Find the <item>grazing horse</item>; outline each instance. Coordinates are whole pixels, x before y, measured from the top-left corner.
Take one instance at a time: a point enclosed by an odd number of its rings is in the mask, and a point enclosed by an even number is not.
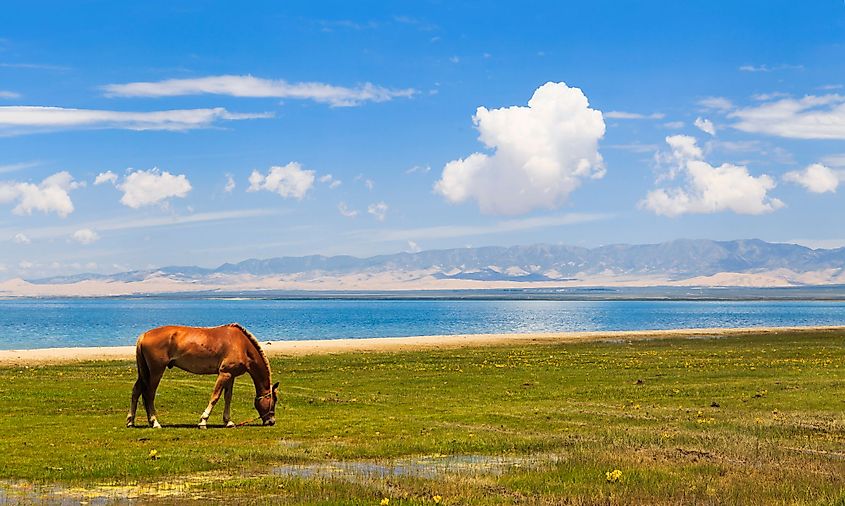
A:
[[[264,425],[271,426],[275,424],[275,411],[278,383],[271,385],[271,372],[270,365],[256,338],[238,323],[209,328],[166,326],[150,330],[139,336],[136,346],[136,355],[138,378],[133,388],[129,413],[127,419],[127,427],[134,427],[138,398],[142,396],[149,423],[153,428],[161,428],[154,404],[157,387],[166,369],[176,367],[195,374],[217,374],[217,380],[207,407],[201,416],[198,426],[204,429],[212,410],[223,393],[225,400],[223,420],[226,427],[235,427],[230,417],[230,406],[235,378],[245,373],[249,374],[253,381],[256,393],[254,405]]]

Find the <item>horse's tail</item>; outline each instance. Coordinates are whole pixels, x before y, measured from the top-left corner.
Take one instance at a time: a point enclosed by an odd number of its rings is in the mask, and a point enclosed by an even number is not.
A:
[[[146,410],[148,407],[148,403],[147,392],[150,380],[150,370],[145,357],[142,347],[142,341],[145,334],[141,334],[138,339],[136,345],[136,360],[138,375],[138,380],[141,384],[141,393],[145,408]]]

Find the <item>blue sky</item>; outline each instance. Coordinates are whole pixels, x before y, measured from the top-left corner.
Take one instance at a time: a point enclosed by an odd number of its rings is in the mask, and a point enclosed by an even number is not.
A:
[[[248,8],[227,2],[16,2],[4,4],[0,36],[0,278],[41,276],[88,271],[104,272],[178,264],[212,265],[249,258],[319,253],[364,255],[449,247],[549,243],[584,245],[657,242],[679,238],[753,238],[827,246],[845,245],[845,200],[845,4],[841,1],[768,1],[740,2],[252,2]]]

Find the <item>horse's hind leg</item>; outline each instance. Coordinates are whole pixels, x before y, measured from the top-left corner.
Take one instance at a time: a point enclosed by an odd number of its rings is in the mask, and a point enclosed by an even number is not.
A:
[[[163,366],[154,370],[151,367],[149,381],[142,393],[149,424],[154,428],[162,428],[158,420],[155,405],[155,398],[157,389],[165,370]]]
[[[228,428],[234,427],[235,425],[231,420],[231,415],[230,411],[231,403],[233,392],[233,387],[235,379],[233,377],[226,385],[224,388],[224,403],[223,421],[224,425]]]
[[[134,424],[137,410],[138,400],[142,394],[143,388],[143,383],[139,376],[139,378],[135,383],[132,392],[130,408],[127,418],[126,425],[128,427],[134,427]]]
[[[208,405],[202,415],[199,424],[198,423],[199,428],[206,428],[206,422],[224,390],[225,386],[230,382],[232,378],[231,374],[223,372],[220,372],[219,374]]]

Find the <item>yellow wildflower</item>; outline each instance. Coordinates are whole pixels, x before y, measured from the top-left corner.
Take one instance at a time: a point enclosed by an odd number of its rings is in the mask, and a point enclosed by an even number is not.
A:
[[[440,495],[437,495],[433,496],[433,502],[436,504],[440,504],[442,500],[442,498]]]
[[[153,460],[155,460],[159,458],[158,451],[154,449],[151,449],[149,453],[149,458]]]
[[[381,506],[386,506],[388,505],[390,501],[389,498],[383,498],[380,503]]]
[[[604,473],[606,474],[606,479],[607,481],[613,483],[618,482],[622,479],[622,474],[621,470],[617,469],[615,469],[615,470]]]

